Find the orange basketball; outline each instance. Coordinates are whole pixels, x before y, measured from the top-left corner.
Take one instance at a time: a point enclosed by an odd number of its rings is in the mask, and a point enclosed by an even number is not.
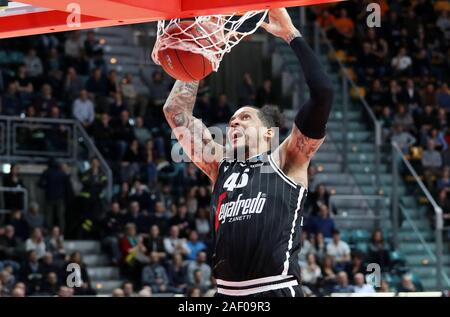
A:
[[[191,52],[178,49],[169,48],[158,51],[158,59],[165,72],[175,79],[188,82],[201,80],[210,74],[213,70],[213,66],[211,62],[202,55]],[[182,21],[167,30],[166,34],[171,34],[175,37],[181,39],[190,39],[205,36],[205,31],[203,30],[197,25],[190,27],[196,21],[192,21]],[[200,43],[198,44],[193,41],[189,41],[190,45],[197,45],[198,47],[207,46],[211,46],[213,40],[208,38],[196,40]],[[201,25],[209,34],[211,33],[206,24]],[[181,31],[186,29],[187,34],[181,33]]]

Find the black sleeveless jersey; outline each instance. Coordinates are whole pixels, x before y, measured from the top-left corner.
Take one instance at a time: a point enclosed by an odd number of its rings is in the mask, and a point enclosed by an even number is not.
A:
[[[218,178],[214,186],[212,197],[212,217],[214,242],[213,267],[213,272],[218,284],[218,292],[233,295],[247,294],[244,290],[260,291],[270,289],[270,284],[282,282],[289,286],[296,285],[300,282],[300,268],[298,264],[298,254],[300,250],[301,227],[303,222],[303,206],[308,190],[287,177],[275,163],[270,153],[263,153],[244,162],[224,159],[220,164]]]

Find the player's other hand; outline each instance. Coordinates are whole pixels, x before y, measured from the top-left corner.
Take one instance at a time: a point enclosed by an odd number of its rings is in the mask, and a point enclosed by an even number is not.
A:
[[[290,42],[291,37],[296,34],[300,35],[299,31],[295,28],[289,15],[285,8],[278,8],[269,10],[269,23],[263,22],[261,25],[262,28],[273,35],[281,38],[288,42]]]

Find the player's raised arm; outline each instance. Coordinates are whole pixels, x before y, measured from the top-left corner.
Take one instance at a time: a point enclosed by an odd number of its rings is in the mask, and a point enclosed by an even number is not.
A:
[[[308,163],[323,142],[325,136],[326,124],[328,120],[333,100],[333,87],[330,79],[312,50],[292,23],[286,9],[272,9],[269,15],[270,22],[262,25],[263,28],[274,35],[282,38],[289,44],[295,53],[302,67],[307,85],[310,91],[310,98],[301,108],[297,114],[295,120],[291,135],[280,146],[282,161],[286,162],[293,167]]]
[[[195,164],[215,183],[218,171],[218,164],[223,156],[223,146],[215,142],[210,132],[200,119],[194,117],[193,113],[199,82],[190,82],[176,81],[168,98],[163,108],[165,116],[169,124],[184,150]]]

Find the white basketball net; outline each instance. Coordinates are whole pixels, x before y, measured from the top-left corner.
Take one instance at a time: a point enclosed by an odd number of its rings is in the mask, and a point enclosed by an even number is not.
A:
[[[170,48],[187,51],[202,55],[210,61],[211,61],[214,71],[218,70],[221,61],[224,55],[228,52],[245,37],[255,32],[267,16],[268,10],[261,11],[250,11],[241,16],[237,14],[204,16],[195,17],[195,21],[188,27],[181,27],[175,28],[176,32],[168,34],[167,30],[173,26],[178,26],[182,19],[173,19],[169,21],[158,21],[157,39],[152,52],[153,61],[160,66],[158,58],[158,51]],[[245,21],[256,16],[257,22],[249,31],[244,32],[238,31]],[[188,31],[192,29],[197,31],[193,33],[200,33],[202,36],[196,36]]]

